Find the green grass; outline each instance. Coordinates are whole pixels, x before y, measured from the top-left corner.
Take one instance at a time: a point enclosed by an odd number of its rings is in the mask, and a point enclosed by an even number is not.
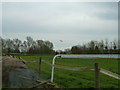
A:
[[[94,88],[95,86],[94,71],[74,71],[61,69],[55,68],[54,82],[57,84],[58,84],[59,87],[64,88]],[[108,70],[111,69],[110,71],[112,71],[117,72],[116,68],[118,67],[117,64],[118,60],[114,59],[115,60],[111,59],[110,60],[106,59],[62,59],[58,58],[56,61],[56,64],[67,66],[76,67],[94,67],[94,63],[97,62],[101,63],[100,64],[100,67],[104,68]],[[115,79],[111,77],[107,76],[103,74],[100,74],[100,87],[105,88],[118,88],[118,80]],[[42,66],[41,71],[41,76],[45,79],[47,80],[51,78],[51,66],[44,63],[42,63],[41,68]],[[35,60],[39,60],[39,56],[22,56],[22,58],[28,61]],[[37,71],[38,71],[38,63],[27,63],[28,67],[29,67]],[[42,56],[41,55],[42,59],[46,60],[50,62],[52,61],[53,56]]]
[[[88,59],[82,59],[84,58],[81,59],[77,58],[79,59],[74,58],[76,59],[66,58],[68,59],[62,59],[60,58],[56,60],[56,64],[61,65],[73,67],[87,67],[94,68],[94,64],[97,63],[99,63],[99,67],[102,68],[106,69],[107,70],[111,71],[115,73],[119,73],[120,74],[118,71],[118,60],[116,59],[90,59],[86,58]]]
[[[69,58],[57,58],[55,62],[55,64],[60,65],[71,67],[87,67],[94,68],[94,64],[97,63],[99,63],[99,67],[110,71],[115,73],[120,74],[120,72],[118,72],[118,59],[108,59],[94,58],[89,58],[91,59],[87,58],[73,58],[75,59],[71,58],[73,59]],[[26,60],[38,60],[40,56],[24,56],[22,57]],[[51,63],[52,63],[53,56],[41,56],[43,60],[45,60]]]

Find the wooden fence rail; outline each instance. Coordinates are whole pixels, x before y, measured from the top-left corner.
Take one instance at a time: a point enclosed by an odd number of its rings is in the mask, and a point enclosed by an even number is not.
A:
[[[38,65],[39,75],[41,72],[41,62],[42,60],[40,56],[39,60],[33,61],[25,61],[23,58],[19,57],[18,56],[19,60],[21,60],[24,64],[27,63],[38,63],[39,67]]]

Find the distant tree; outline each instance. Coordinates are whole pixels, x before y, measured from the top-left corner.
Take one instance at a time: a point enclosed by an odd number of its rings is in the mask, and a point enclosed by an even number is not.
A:
[[[53,43],[50,42],[50,41],[46,41],[44,42],[45,46],[46,46],[51,49],[53,49]]]
[[[114,40],[113,43],[113,49],[116,50],[118,46],[117,45],[117,40]]]
[[[27,47],[28,49],[32,47],[34,41],[32,37],[28,36],[26,37],[27,41]]]
[[[104,51],[104,46],[105,48],[104,41],[102,39],[99,43],[98,41],[98,46],[100,53],[102,53],[103,55]]]
[[[102,54],[114,53],[118,53],[118,49],[119,50],[118,48],[117,40],[115,40],[112,42],[108,42],[108,39],[105,39],[105,41],[103,40],[99,41],[95,41],[93,40],[87,43],[82,45],[83,46],[79,45],[73,46],[71,48],[71,52],[74,54],[82,54],[80,53],[87,54],[85,53],[90,54],[96,54],[94,53],[99,54],[99,53]]]
[[[14,48],[14,52],[17,53],[21,52],[19,50],[19,48],[22,43],[22,41],[18,39],[13,39]]]
[[[22,45],[21,44],[22,52],[27,52],[29,48],[27,46],[27,41],[24,41]]]
[[[108,39],[106,39],[105,42],[105,49],[104,53],[109,53],[108,50]]]
[[[79,53],[79,49],[78,46],[74,46],[71,48],[71,52],[74,54],[78,54]]]

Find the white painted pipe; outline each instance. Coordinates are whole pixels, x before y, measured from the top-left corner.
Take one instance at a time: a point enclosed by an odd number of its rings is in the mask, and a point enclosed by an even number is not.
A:
[[[97,55],[99,56],[95,55],[71,55],[73,54],[68,55],[60,54],[62,55],[59,54],[57,55],[55,55],[52,62],[52,69],[51,78],[51,82],[53,82],[54,76],[54,65],[56,57],[67,58],[100,58],[98,57],[103,58],[108,58],[108,56],[104,55],[105,56],[101,55],[103,56]]]
[[[59,54],[57,55],[55,55],[52,62],[52,69],[51,78],[51,82],[53,82],[54,76],[54,65],[56,57],[61,57],[61,55]]]

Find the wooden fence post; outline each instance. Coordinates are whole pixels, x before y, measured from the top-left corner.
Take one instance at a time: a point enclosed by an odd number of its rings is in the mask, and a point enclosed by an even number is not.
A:
[[[41,72],[41,56],[39,59],[39,75]]]
[[[13,53],[13,58],[15,58],[14,54]]]
[[[20,60],[21,59],[19,55],[18,59]]]
[[[100,80],[99,76],[99,72],[100,68],[99,70],[99,64],[97,63],[95,63],[95,86],[96,90],[100,90],[100,86],[99,85],[100,81],[98,80]]]

